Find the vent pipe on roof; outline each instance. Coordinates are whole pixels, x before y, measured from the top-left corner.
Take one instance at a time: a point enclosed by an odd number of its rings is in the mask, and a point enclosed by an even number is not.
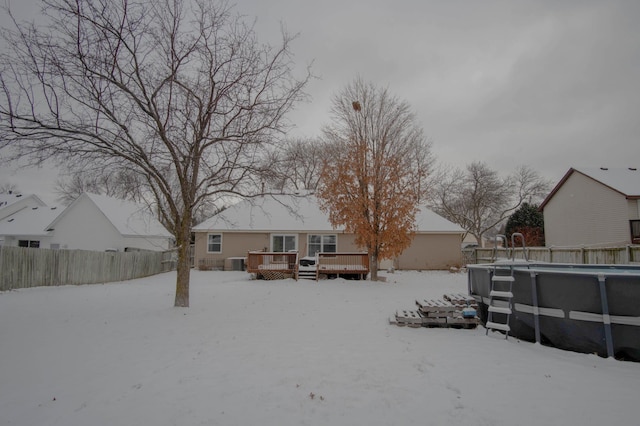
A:
[[[632,167],[627,168],[631,171],[637,171],[637,168],[633,167]]]
[[[605,171],[609,169],[606,167],[600,167],[600,171],[601,170]]]

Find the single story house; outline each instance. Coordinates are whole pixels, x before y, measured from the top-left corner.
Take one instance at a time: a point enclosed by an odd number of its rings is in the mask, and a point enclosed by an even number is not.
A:
[[[546,198],[540,206],[544,216],[544,226],[546,246],[615,246],[631,244],[640,244],[640,172],[635,168],[571,168]]]
[[[194,262],[196,267],[233,269],[234,260],[243,259],[249,251],[261,251],[278,252],[297,251],[300,257],[314,256],[316,252],[360,252],[364,249],[355,245],[355,236],[331,225],[326,214],[320,211],[315,197],[310,195],[302,197],[281,195],[261,197],[255,200],[241,202],[206,220],[192,229],[195,236]],[[445,269],[462,264],[461,244],[464,233],[463,229],[425,208],[420,211],[416,219],[416,233],[412,243],[398,258],[381,262],[383,268],[393,266],[397,269],[432,270]]]
[[[0,221],[0,241],[3,245],[60,249],[76,249],[100,251],[119,251],[146,250],[163,251],[171,248],[173,239],[166,229],[142,206],[131,202],[100,195],[84,193],[65,209],[50,207],[35,207],[18,211]]]

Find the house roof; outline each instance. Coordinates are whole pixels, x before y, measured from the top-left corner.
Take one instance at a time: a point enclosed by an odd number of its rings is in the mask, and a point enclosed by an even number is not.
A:
[[[317,199],[313,196],[295,196],[280,195],[259,198],[255,200],[241,202],[206,220],[192,229],[196,232],[213,230],[220,231],[328,231],[335,230],[344,231],[343,227],[335,228],[331,225],[326,214],[319,210]],[[463,233],[463,229],[424,207],[416,217],[417,232]]]
[[[33,194],[28,195],[24,195],[19,193],[15,193],[0,193],[0,209],[7,207],[17,202],[25,200],[33,201],[34,205],[42,206],[46,205],[40,198]]]
[[[33,207],[22,209],[5,218],[0,221],[0,235],[27,236],[40,236],[47,235],[48,225],[60,214],[61,210],[55,207]]]
[[[106,196],[87,193],[83,193],[56,218],[48,227],[55,228],[55,225],[67,212],[84,199],[89,199],[103,214],[110,223],[124,236],[153,236],[170,237],[171,235],[148,211],[145,207],[136,203]]]
[[[640,198],[640,171],[636,168],[632,167],[628,168],[610,168],[603,167],[599,168],[570,168],[569,170],[540,205],[541,211],[560,188],[569,178],[572,174],[577,172],[594,180],[602,184],[619,193],[627,198]]]

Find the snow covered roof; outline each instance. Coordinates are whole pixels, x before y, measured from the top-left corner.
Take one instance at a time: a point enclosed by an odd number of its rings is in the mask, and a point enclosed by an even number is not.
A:
[[[100,195],[85,193],[98,207],[118,230],[123,235],[139,235],[170,236],[169,232],[151,215],[146,207],[136,203]]]
[[[219,230],[280,231],[287,230],[299,230],[322,231],[334,229],[329,222],[327,216],[319,210],[315,197],[309,196],[302,197],[278,195],[279,196],[267,196],[252,200],[241,202],[230,207],[219,214],[210,218],[193,228],[194,231],[203,231],[212,229]]]
[[[327,215],[320,211],[316,198],[312,196],[295,196],[279,195],[277,196],[269,196],[254,200],[241,202],[206,220],[192,229],[196,232],[213,230],[226,231],[327,231],[336,230],[329,222]],[[422,209],[416,217],[418,232],[464,233],[461,228],[427,209]],[[342,227],[337,230],[344,231]]]
[[[87,193],[83,193],[57,218],[50,225],[51,228],[55,228],[55,224],[64,214],[68,210],[85,198],[91,200],[95,205],[123,236],[157,236],[170,237],[171,234],[164,228],[160,222],[151,215],[145,207],[136,203],[106,196]]]
[[[640,196],[640,172],[635,168],[574,168],[574,170],[579,172],[629,197],[636,197]]]
[[[429,209],[423,207],[417,215],[416,218],[416,223],[418,232],[430,232],[453,233],[464,233],[465,231],[458,225],[453,223]]]
[[[596,181],[629,198],[640,198],[640,172],[636,167],[622,168],[613,168],[601,167],[599,168],[570,168],[569,170],[540,205],[540,209],[543,209],[544,207],[560,188],[574,172],[580,173]]]
[[[61,213],[61,210],[55,207],[35,207],[31,208],[25,208],[18,211],[0,221],[0,235],[24,235],[41,236],[47,234],[48,225]]]
[[[33,194],[28,195],[24,195],[19,193],[15,193],[0,193],[0,209],[7,207],[15,203],[26,200],[35,206],[44,206],[46,205],[40,198]]]

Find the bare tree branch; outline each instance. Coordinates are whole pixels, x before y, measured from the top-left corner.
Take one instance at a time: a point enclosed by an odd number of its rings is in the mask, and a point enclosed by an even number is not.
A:
[[[281,44],[274,47],[259,43],[251,26],[234,14],[226,1],[140,0],[44,0],[47,26],[16,22],[15,30],[3,34],[11,49],[2,54],[0,64],[0,143],[15,150],[17,156],[38,160],[52,158],[80,169],[101,164],[131,169],[141,186],[140,193],[152,205],[179,244],[179,262],[175,306],[188,306],[189,280],[188,250],[193,214],[204,203],[228,196],[251,196],[259,192],[259,172],[263,169],[265,151],[273,135],[284,131],[285,115],[305,96],[303,90],[310,76],[309,70],[300,78],[295,78],[290,46],[295,37],[283,32]]]
[[[435,183],[435,188],[429,199],[429,206],[440,215],[459,225],[469,233],[475,237],[479,245],[483,245],[483,235],[503,222],[526,201],[531,202],[544,197],[550,186],[550,182],[540,177],[536,172],[525,166],[521,166],[512,174],[503,178],[499,176],[497,171],[490,169],[485,163],[475,162],[468,165],[466,170],[455,169],[441,175]]]

